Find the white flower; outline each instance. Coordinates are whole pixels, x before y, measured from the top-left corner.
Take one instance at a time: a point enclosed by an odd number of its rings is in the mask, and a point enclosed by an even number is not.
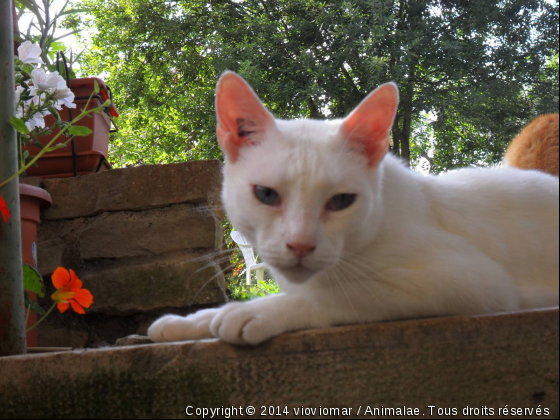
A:
[[[62,89],[58,89],[55,93],[54,98],[57,99],[54,105],[56,109],[61,110],[63,105],[69,108],[76,108],[76,104],[73,102],[75,97],[74,93],[68,88],[64,88]]]
[[[33,81],[33,85],[40,91],[45,91],[52,92],[57,89],[59,81],[58,78],[59,76],[57,71],[47,74],[43,69],[39,68],[35,68],[31,73]]]
[[[30,132],[31,131],[38,127],[43,128],[45,127],[45,122],[42,114],[38,112],[32,116],[30,120],[26,121],[25,123]]]
[[[59,76],[57,88],[56,92],[54,94],[54,98],[57,99],[55,106],[59,110],[62,104],[69,108],[76,108],[76,104],[72,103],[74,102],[75,94],[67,87],[65,79],[63,77]]]
[[[30,41],[24,41],[18,49],[18,56],[21,61],[25,63],[32,64],[30,63],[42,64],[43,62],[40,56],[42,51],[39,45],[35,44]]]
[[[54,98],[58,100],[60,100],[64,99],[71,94],[73,95],[72,91],[69,88],[65,87],[61,89],[57,89],[54,94]]]
[[[60,110],[63,104],[69,108],[76,108],[76,105],[73,103],[75,94],[67,87],[66,82],[62,76],[56,71],[46,75],[45,70],[36,68],[31,72],[34,88],[40,92],[45,92],[54,93],[54,97],[57,101],[54,104],[56,108]]]
[[[44,113],[38,112],[34,113],[34,114],[29,120],[25,122],[26,125],[30,131],[38,127],[40,128],[44,128],[45,126],[45,122],[44,117],[48,115],[49,113],[45,111]]]

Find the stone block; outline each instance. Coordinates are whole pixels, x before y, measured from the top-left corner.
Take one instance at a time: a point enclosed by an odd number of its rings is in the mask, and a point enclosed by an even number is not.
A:
[[[40,225],[38,233],[38,252],[39,270],[44,275],[49,275],[59,266],[78,268],[87,266],[87,262],[102,259],[113,260],[155,256],[160,255],[165,259],[166,254],[204,249],[208,252],[220,249],[223,245],[223,229],[219,219],[207,209],[202,209],[185,204],[141,212],[126,212],[104,213],[94,217],[55,221],[47,221]],[[95,267],[104,268],[103,264],[96,263]]]
[[[51,325],[43,325],[39,326],[37,332],[38,346],[43,347],[62,347],[85,348],[88,342],[89,334],[86,328],[77,326],[69,327],[49,324]]]
[[[56,268],[61,266],[66,267],[70,267],[64,257],[64,253],[68,243],[64,240],[60,238],[54,238],[46,240],[41,240],[41,236],[39,234],[38,249],[38,271],[44,276],[52,274]]]
[[[193,305],[210,305],[223,303],[227,301],[225,293],[225,280],[220,267],[209,258],[196,255],[190,255],[119,266],[114,268],[100,271],[96,270],[90,272],[84,271],[81,275],[84,285],[94,294],[94,304],[89,308],[88,313],[125,314],[159,311],[170,308],[186,308]]]
[[[182,203],[204,203],[216,210],[219,217],[223,217],[220,201],[221,179],[221,161],[196,161],[166,165],[147,165],[131,168],[112,170],[74,178],[49,179],[44,181],[45,188],[53,197],[53,206],[44,213],[47,220],[59,220],[93,216],[103,212],[147,210]]]
[[[162,254],[177,251],[200,248],[214,249],[220,246],[223,236],[220,222],[209,210],[203,211],[181,204],[159,209],[140,212],[126,212],[104,213],[94,218],[77,234],[80,248],[80,255],[83,260],[105,258],[120,258],[147,255]]]

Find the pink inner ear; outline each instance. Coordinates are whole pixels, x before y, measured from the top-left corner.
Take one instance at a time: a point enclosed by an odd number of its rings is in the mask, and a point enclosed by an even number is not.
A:
[[[216,109],[218,122],[217,135],[220,146],[231,162],[236,162],[241,148],[256,143],[255,137],[263,133],[275,123],[272,116],[263,105],[252,89],[242,77],[229,71],[221,77],[216,88]]]
[[[393,83],[388,83],[381,86],[367,96],[362,102],[345,120],[341,128],[341,133],[351,146],[359,150],[367,156],[369,166],[376,166],[383,158],[388,151],[389,143],[389,134],[395,117],[399,99],[397,86]]]

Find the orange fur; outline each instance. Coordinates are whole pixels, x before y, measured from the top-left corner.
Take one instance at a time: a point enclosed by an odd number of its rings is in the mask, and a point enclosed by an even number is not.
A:
[[[525,127],[517,137],[511,142],[505,155],[505,160],[509,166],[525,169],[531,169],[540,170],[559,177],[559,114],[549,114],[538,117]]]

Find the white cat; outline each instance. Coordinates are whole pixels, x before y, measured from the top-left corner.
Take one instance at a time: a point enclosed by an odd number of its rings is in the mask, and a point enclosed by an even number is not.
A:
[[[160,318],[150,328],[148,334],[156,342],[218,337],[230,343],[254,345],[287,331],[354,323],[457,314],[476,314],[559,305],[559,179],[542,173],[511,168],[467,169],[427,178],[407,169],[394,157],[387,154],[390,131],[398,104],[398,87],[391,83],[383,85],[370,94],[346,119],[328,122],[307,120],[287,121],[274,119],[244,80],[234,73],[225,73],[217,85],[218,142],[228,158],[224,169],[223,201],[230,219],[238,231],[247,237],[270,268],[283,293],[242,303],[229,303],[218,309],[206,309],[185,317],[170,315]]]

